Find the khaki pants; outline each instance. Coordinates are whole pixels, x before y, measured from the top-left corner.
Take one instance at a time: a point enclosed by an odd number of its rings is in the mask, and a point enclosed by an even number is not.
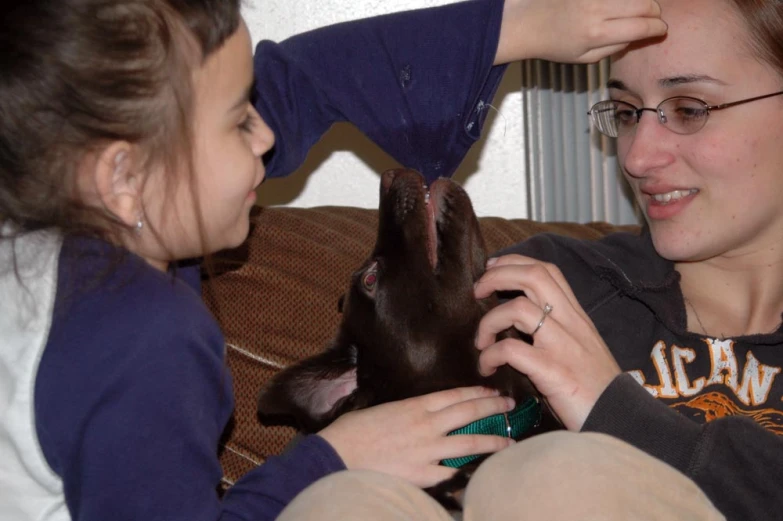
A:
[[[513,446],[487,459],[474,474],[465,493],[463,521],[621,521],[672,521],[716,521],[725,519],[693,482],[672,467],[617,439],[601,434],[558,431],[537,436]],[[281,514],[277,521],[342,521],[361,520],[384,521],[453,521],[451,515],[422,490],[401,479],[370,471],[344,471],[324,478],[304,490]]]

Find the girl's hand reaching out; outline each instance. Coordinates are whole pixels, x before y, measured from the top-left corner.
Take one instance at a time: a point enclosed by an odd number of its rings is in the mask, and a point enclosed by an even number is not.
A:
[[[453,476],[457,470],[438,464],[443,459],[497,452],[509,446],[513,441],[503,437],[487,435],[464,435],[446,436],[451,431],[483,418],[512,410],[515,404],[511,398],[498,396],[496,391],[480,387],[471,387],[447,390],[351,412],[342,416],[318,433],[335,448],[349,469],[365,469],[378,471],[404,478],[420,487],[429,487]]]
[[[480,322],[476,343],[478,349],[482,350],[479,361],[482,374],[492,374],[499,366],[507,364],[527,375],[542,394],[568,430],[579,431],[592,408],[607,386],[621,371],[614,358],[590,319],[581,307],[564,277],[557,266],[519,255],[506,255],[495,260],[476,284],[475,294],[477,298],[484,298],[496,291],[524,291],[525,295],[505,302],[489,311]],[[496,341],[496,334],[511,327],[534,336],[532,345],[514,337]],[[545,317],[543,310],[548,303],[553,310]]]
[[[593,63],[622,50],[634,41],[663,36],[667,30],[667,25],[661,18],[661,8],[656,0],[506,0],[504,9],[499,42],[495,60],[496,65],[517,60],[535,58],[568,63]]]

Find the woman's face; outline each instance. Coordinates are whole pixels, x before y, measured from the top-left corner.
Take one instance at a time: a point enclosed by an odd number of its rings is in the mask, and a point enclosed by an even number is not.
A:
[[[675,261],[697,261],[718,258],[733,258],[773,251],[783,252],[783,139],[783,95],[753,102],[711,113],[704,128],[692,135],[678,135],[667,129],[652,112],[644,112],[634,132],[618,138],[617,145],[620,164],[650,227],[656,250],[665,258]],[[692,96],[712,105],[730,102],[783,90],[783,79],[768,65],[758,60],[751,51],[742,20],[727,0],[660,0],[669,31],[664,39],[635,46],[612,60],[610,98],[626,101],[638,107],[654,107],[671,96]]]

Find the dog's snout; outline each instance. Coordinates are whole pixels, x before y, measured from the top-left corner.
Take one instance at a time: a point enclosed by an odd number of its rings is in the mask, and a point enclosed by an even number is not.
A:
[[[405,169],[391,169],[383,172],[381,178],[381,197],[388,192],[399,172],[403,171]]]

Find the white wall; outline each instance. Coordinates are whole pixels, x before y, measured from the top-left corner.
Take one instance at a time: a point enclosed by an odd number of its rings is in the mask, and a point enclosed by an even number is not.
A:
[[[374,208],[378,205],[379,175],[384,169],[400,166],[349,124],[339,124],[334,127],[311,152],[305,165],[289,177],[269,180],[262,187],[258,204],[308,207],[323,205],[345,205]],[[492,215],[506,217],[528,217],[521,87],[521,69],[518,63],[509,68],[493,103],[499,112],[490,112],[481,142],[477,143],[454,177],[466,188],[479,215]],[[332,23],[406,9],[446,4],[453,0],[248,0],[243,11],[255,45],[261,39],[281,40],[293,34]]]

